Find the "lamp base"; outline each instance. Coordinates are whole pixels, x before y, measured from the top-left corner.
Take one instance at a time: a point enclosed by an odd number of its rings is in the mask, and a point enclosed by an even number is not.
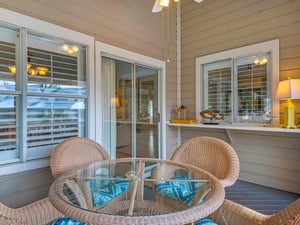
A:
[[[289,98],[286,107],[285,105],[284,112],[284,128],[293,129],[295,129],[296,128],[294,119],[295,117],[295,108],[293,104]]]

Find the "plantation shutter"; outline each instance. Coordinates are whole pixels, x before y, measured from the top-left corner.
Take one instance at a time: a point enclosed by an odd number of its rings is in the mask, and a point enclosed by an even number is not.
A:
[[[268,54],[262,54],[262,55],[240,58],[235,60],[235,71],[237,91],[236,94],[238,99],[237,104],[237,110],[235,114],[235,121],[238,122],[245,120],[250,120],[253,122],[262,122],[261,116],[270,111],[270,97],[268,93],[269,85],[270,81],[268,79]]]
[[[28,75],[27,119],[27,137],[28,159],[39,157],[42,155],[48,155],[50,150],[57,144],[70,137],[77,136],[84,136],[85,130],[86,112],[86,76],[83,69],[84,65],[80,64],[80,58],[77,56],[61,54],[54,51],[50,51],[29,47],[28,50],[28,64],[32,64],[31,68],[41,67],[46,67],[48,70],[45,76],[36,76]]]
[[[230,102],[231,94],[232,83],[231,66],[231,60],[224,60],[224,61],[207,64],[204,65],[205,82],[205,86],[207,95],[204,101],[205,108],[224,115],[230,118],[231,112],[231,100]]]
[[[12,66],[11,69],[16,63],[17,47],[19,40],[19,32],[13,28],[4,26],[0,26],[0,34],[1,38],[0,43],[0,162],[17,161],[19,157],[20,153],[18,149],[17,140],[17,116],[16,112],[19,110],[19,106],[20,92],[16,90],[16,75],[10,72],[9,67]]]

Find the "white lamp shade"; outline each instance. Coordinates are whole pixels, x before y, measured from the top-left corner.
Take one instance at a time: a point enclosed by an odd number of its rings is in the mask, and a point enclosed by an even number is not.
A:
[[[159,4],[164,7],[168,7],[169,5],[169,0],[160,0]]]
[[[280,99],[295,99],[300,98],[300,79],[287,79],[289,80],[280,81],[278,85],[277,91],[275,97],[275,98]]]

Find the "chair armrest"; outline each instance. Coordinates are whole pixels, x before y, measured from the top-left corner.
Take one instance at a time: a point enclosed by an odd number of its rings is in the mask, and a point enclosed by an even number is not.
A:
[[[262,214],[246,207],[226,199],[225,199],[223,203],[219,209],[209,216],[212,219],[220,225],[229,225],[227,224],[234,225],[259,225],[263,224],[263,221],[267,220],[271,216]]]
[[[54,220],[60,218],[62,215],[51,203],[48,198],[44,198],[44,199],[39,200],[32,203],[16,209],[8,207],[1,203],[0,204],[0,224],[23,225],[46,225],[53,221]]]

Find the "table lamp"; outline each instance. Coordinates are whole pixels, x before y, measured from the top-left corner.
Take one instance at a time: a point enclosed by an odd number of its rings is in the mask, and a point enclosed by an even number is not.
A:
[[[284,128],[296,128],[295,123],[295,108],[291,100],[292,99],[296,99],[300,98],[300,79],[292,79],[288,78],[288,80],[284,80],[279,82],[275,98],[283,100],[287,100],[287,103],[284,108]]]

